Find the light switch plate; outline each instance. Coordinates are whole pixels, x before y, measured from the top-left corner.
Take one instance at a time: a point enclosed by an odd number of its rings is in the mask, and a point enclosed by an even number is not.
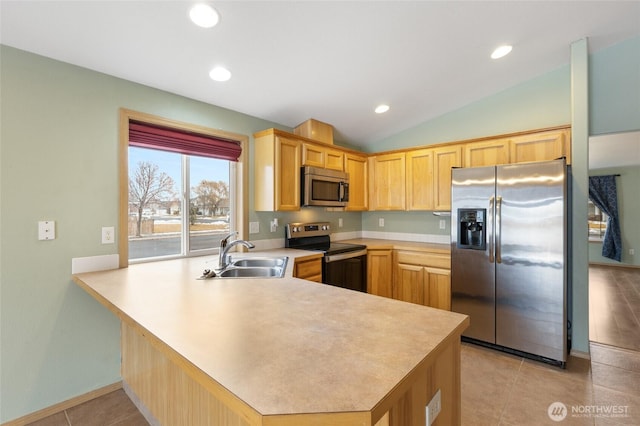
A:
[[[249,232],[250,234],[254,234],[259,233],[259,222],[250,222],[249,225]]]
[[[55,221],[38,221],[38,240],[52,240],[56,238],[55,233]]]

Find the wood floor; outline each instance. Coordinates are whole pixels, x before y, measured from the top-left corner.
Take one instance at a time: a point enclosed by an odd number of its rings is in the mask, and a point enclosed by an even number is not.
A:
[[[589,316],[590,322],[589,333],[591,341],[633,350],[640,351],[640,268],[627,268],[591,265],[589,269]]]

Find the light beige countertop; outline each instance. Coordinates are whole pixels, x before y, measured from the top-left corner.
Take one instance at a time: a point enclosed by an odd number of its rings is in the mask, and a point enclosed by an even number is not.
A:
[[[152,335],[176,356],[187,361],[211,379],[263,415],[279,414],[371,411],[422,363],[426,362],[444,340],[462,332],[470,320],[464,315],[292,278],[291,273],[295,257],[309,257],[309,252],[289,248],[239,254],[233,256],[290,255],[286,277],[279,279],[197,279],[205,268],[211,267],[216,257],[190,258],[132,265],[128,268],[74,275],[75,282],[124,321]]]
[[[375,249],[386,249],[409,250],[422,251],[443,254],[450,254],[451,248],[449,244],[430,243],[413,241],[391,240],[367,238],[358,238],[354,239],[342,240],[341,242],[367,245],[368,248]]]

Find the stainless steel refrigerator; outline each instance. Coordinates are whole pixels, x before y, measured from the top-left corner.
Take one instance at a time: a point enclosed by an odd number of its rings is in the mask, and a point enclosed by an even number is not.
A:
[[[469,315],[471,324],[464,334],[467,338],[541,358],[548,362],[565,364],[567,357],[567,169],[564,160],[471,168],[452,169],[451,251],[452,310]]]

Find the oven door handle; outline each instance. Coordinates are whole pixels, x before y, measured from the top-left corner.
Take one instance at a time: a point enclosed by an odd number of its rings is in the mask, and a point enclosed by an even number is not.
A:
[[[325,255],[323,260],[327,263],[343,260],[351,258],[363,256],[367,255],[367,249],[361,249],[363,250],[354,251],[332,255]]]

